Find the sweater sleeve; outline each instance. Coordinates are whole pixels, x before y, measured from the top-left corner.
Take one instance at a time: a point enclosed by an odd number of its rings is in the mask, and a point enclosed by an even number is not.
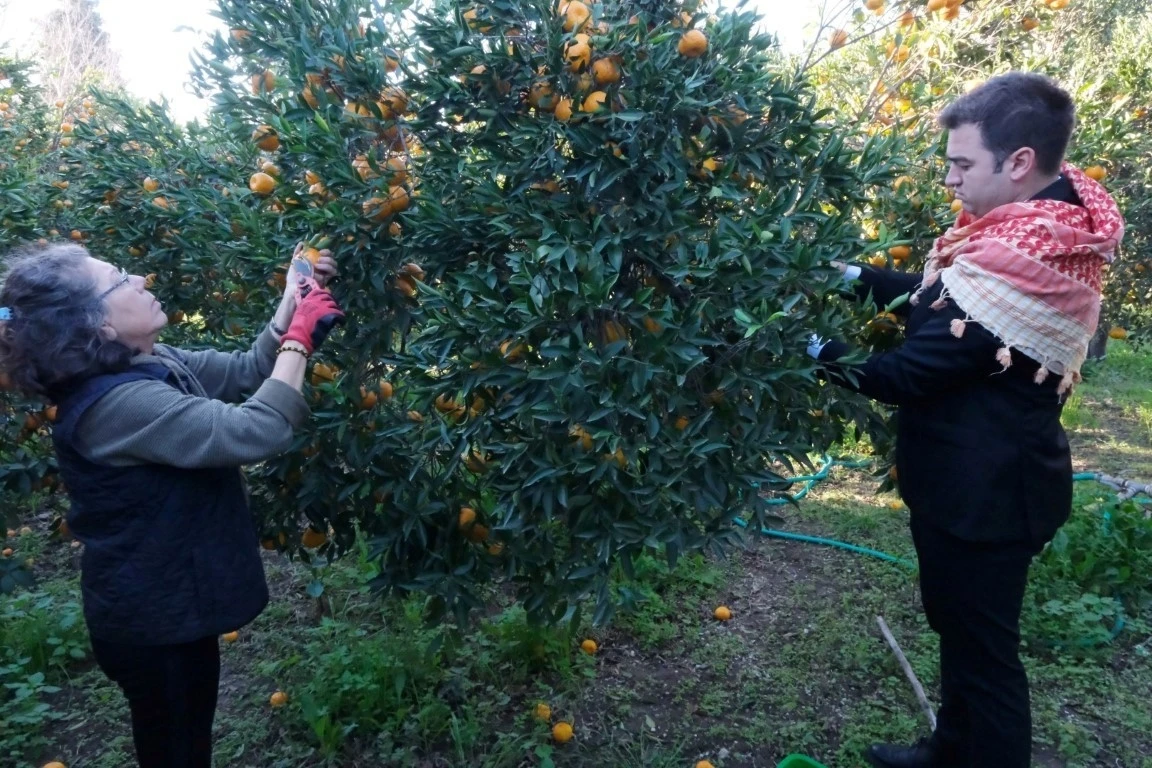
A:
[[[77,425],[76,446],[80,453],[91,461],[116,466],[128,466],[151,463],[187,468],[208,468],[245,465],[265,460],[285,451],[291,444],[293,432],[308,419],[309,409],[302,395],[284,382],[268,378],[249,400],[239,406],[183,393],[162,381],[154,380],[135,381],[118,386],[96,401],[85,413]]]
[[[913,293],[922,281],[924,276],[920,273],[903,273],[888,269],[877,269],[861,265],[859,280],[854,289],[857,297],[863,301],[871,293],[876,304],[883,308],[902,296]],[[892,311],[899,316],[907,317],[911,310],[911,305],[906,302]]]
[[[227,353],[214,350],[191,351],[179,350],[178,353],[184,363],[204,388],[209,397],[229,403],[239,403],[246,394],[254,391],[270,376],[276,362],[276,353],[279,343],[278,338],[269,327],[265,327],[248,351]]]
[[[819,352],[819,361],[826,364],[824,375],[830,381],[884,403],[894,405],[963,387],[1002,369],[995,356],[1001,346],[994,335],[978,323],[968,322],[961,338],[954,337],[950,328],[953,319],[963,319],[963,314],[952,301],[943,309],[933,311],[933,316],[895,350],[871,355],[862,365],[850,367],[838,365],[834,362],[852,351],[846,343],[836,340],[828,342]]]

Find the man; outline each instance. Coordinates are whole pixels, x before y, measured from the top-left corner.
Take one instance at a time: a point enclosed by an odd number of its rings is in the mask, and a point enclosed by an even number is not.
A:
[[[922,276],[839,264],[848,279],[858,279],[857,294],[885,305],[908,293],[912,298],[894,311],[907,320],[905,343],[854,368],[834,364],[849,351],[843,342],[814,340],[808,352],[825,364],[828,379],[898,408],[896,461],[900,488],[911,514],[911,529],[919,560],[922,601],[929,624],[940,637],[941,702],[936,733],[913,746],[873,745],[864,755],[871,765],[886,768],[1023,768],[1031,763],[1031,723],[1028,681],[1018,653],[1020,616],[1029,563],[1070,515],[1072,492],[1070,449],[1059,420],[1065,396],[1076,382],[1098,321],[1102,267],[1111,261],[1123,233],[1122,214],[1102,186],[1062,160],[1076,119],[1071,98],[1053,82],[1036,74],[1013,73],[991,79],[944,110],[939,121],[948,132],[948,184],[964,206],[954,226],[936,241]]]

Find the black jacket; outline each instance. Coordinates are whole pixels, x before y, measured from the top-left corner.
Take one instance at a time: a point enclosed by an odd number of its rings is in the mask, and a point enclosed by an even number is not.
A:
[[[1049,540],[1071,513],[1072,471],[1069,445],[1060,421],[1063,401],[1056,391],[1061,377],[1051,374],[1043,384],[1033,383],[1039,363],[1014,351],[1011,366],[1004,371],[994,357],[1003,344],[983,326],[971,321],[960,339],[951,334],[950,321],[965,316],[952,300],[940,311],[929,308],[944,287],[939,281],[913,306],[907,302],[895,311],[906,318],[906,340],[897,350],[872,355],[864,365],[850,369],[829,365],[828,378],[883,403],[898,406],[896,458],[900,491],[912,515],[961,539],[976,542],[1029,541],[1038,546]],[[857,293],[863,296],[870,292],[880,307],[915,289],[923,276],[864,267]],[[1079,203],[1067,182],[1057,183],[1037,196]],[[820,361],[831,363],[849,351],[846,344],[834,340],[821,349]]]
[[[189,469],[153,464],[116,468],[86,460],[73,445],[76,424],[90,405],[118,385],[143,378],[158,378],[172,382],[173,373],[158,366],[136,366],[130,371],[90,378],[59,402],[59,420],[52,431],[60,468],[72,502],[66,519],[72,532],[85,545],[80,575],[85,617],[92,638],[141,646],[184,643],[238,629],[255,618],[269,600],[255,528],[238,468]]]

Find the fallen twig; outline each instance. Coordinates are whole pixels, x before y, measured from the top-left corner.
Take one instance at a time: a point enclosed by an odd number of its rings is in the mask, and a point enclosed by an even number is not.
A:
[[[912,686],[916,696],[929,722],[931,729],[935,731],[937,722],[935,713],[928,699],[922,686],[901,649],[890,630],[883,617],[877,615],[876,620],[886,641],[894,653],[901,667]]]

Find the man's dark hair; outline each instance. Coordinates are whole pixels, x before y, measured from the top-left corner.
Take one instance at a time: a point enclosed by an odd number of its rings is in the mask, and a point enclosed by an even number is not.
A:
[[[1075,123],[1075,107],[1069,94],[1049,78],[1038,74],[1015,72],[994,77],[948,106],[939,117],[940,124],[949,131],[972,123],[979,127],[985,147],[995,155],[997,174],[1010,154],[1026,146],[1034,150],[1039,169],[1046,174],[1055,174],[1059,172]]]

